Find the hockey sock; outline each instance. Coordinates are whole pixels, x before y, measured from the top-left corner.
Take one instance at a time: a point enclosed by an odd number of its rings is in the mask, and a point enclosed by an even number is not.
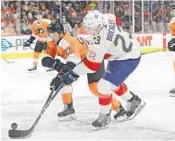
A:
[[[113,96],[112,103],[112,110],[117,111],[117,110],[120,106],[120,102],[115,98]]]
[[[126,101],[130,100],[133,96],[129,91],[127,85],[124,83],[123,83],[117,88],[118,89],[113,92],[116,94]]]
[[[71,103],[72,101],[72,93],[63,93],[61,94],[63,103],[64,104],[66,105]]]
[[[104,95],[100,94],[99,97],[100,112],[101,113],[106,114],[107,112],[108,114],[111,109],[112,95],[113,94]]]
[[[97,88],[97,82],[91,82],[93,83],[89,83],[89,88],[92,93],[96,96],[98,97],[99,95]],[[117,100],[115,100],[117,99],[113,97],[112,102],[112,110],[116,111],[119,107],[120,106],[120,102]]]
[[[65,85],[60,92],[62,97],[62,100],[63,104],[70,104],[72,101],[72,86],[70,85]]]
[[[99,95],[97,88],[97,82],[91,82],[93,83],[89,83],[89,89],[94,95],[98,97]]]
[[[34,52],[33,54],[34,62],[33,63],[36,67],[38,65],[38,61],[39,55],[41,53],[37,52]]]

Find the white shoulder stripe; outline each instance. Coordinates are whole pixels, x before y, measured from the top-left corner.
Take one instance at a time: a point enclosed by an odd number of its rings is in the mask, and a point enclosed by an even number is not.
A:
[[[175,17],[171,19],[170,24],[174,23],[175,21]]]

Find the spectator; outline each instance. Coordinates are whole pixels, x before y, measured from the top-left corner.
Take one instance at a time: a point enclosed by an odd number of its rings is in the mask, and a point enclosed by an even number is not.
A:
[[[111,3],[107,1],[49,1],[20,1],[20,6],[18,1],[5,1],[5,0],[0,3],[2,4],[1,11],[1,25],[2,31],[5,27],[10,25],[10,31],[12,31],[11,28],[14,28],[16,34],[21,31],[22,34],[26,34],[31,33],[30,29],[30,25],[36,20],[35,16],[34,16],[37,11],[42,11],[44,15],[44,18],[47,18],[53,21],[57,21],[59,20],[63,22],[66,29],[71,31],[74,26],[74,31],[77,30],[77,26],[80,27],[78,23],[80,23],[85,15],[89,10],[98,9],[96,8],[101,7],[101,11],[105,12],[114,11],[114,14],[119,18],[121,22],[121,26],[131,30],[132,22],[132,1],[114,1],[114,5],[110,5]],[[168,24],[170,20],[175,14],[175,2],[172,0],[167,1],[153,0],[148,1],[144,1],[144,23],[145,27],[144,28],[146,32],[157,32],[168,31]],[[135,1],[134,12],[135,10],[135,31],[140,32],[141,30],[141,18],[142,14],[141,9],[142,5],[141,1]],[[59,18],[63,15],[63,20]],[[16,26],[20,23],[20,28]],[[59,8],[62,3],[62,9]],[[112,10],[110,6],[115,8]],[[1,32],[7,34],[6,31]],[[60,15],[60,9],[62,12]],[[13,32],[8,33],[12,34]]]
[[[13,24],[11,23],[9,23],[8,26],[7,25],[5,29],[4,27],[4,34],[7,35],[16,35],[16,32]]]
[[[64,29],[64,31],[67,31],[72,32],[72,28],[69,22],[67,22],[67,20],[65,16],[62,17],[62,22]]]
[[[79,28],[77,22],[74,26],[73,30],[72,28],[72,32],[74,35],[78,35],[80,33],[79,30]]]

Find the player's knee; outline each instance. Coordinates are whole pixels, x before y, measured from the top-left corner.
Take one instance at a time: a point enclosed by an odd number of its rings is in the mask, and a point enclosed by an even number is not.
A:
[[[89,90],[96,96],[100,95],[99,94],[97,88],[97,82],[91,82],[93,83],[89,83]]]
[[[103,79],[102,79],[98,82],[97,87],[97,89],[100,94],[105,94],[103,95],[107,94],[110,94],[111,92],[116,86],[111,83],[110,82]]]

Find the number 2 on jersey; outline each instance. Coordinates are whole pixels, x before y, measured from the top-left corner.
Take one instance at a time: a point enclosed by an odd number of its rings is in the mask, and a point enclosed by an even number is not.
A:
[[[133,44],[131,41],[128,47],[126,46],[126,42],[124,37],[122,35],[118,34],[117,34],[114,41],[114,45],[117,46],[120,39],[122,43],[122,47],[123,51],[127,53],[131,51],[132,49]],[[132,36],[130,32],[129,35],[129,39],[132,39]],[[119,26],[117,26],[120,32],[121,32],[121,30]]]

